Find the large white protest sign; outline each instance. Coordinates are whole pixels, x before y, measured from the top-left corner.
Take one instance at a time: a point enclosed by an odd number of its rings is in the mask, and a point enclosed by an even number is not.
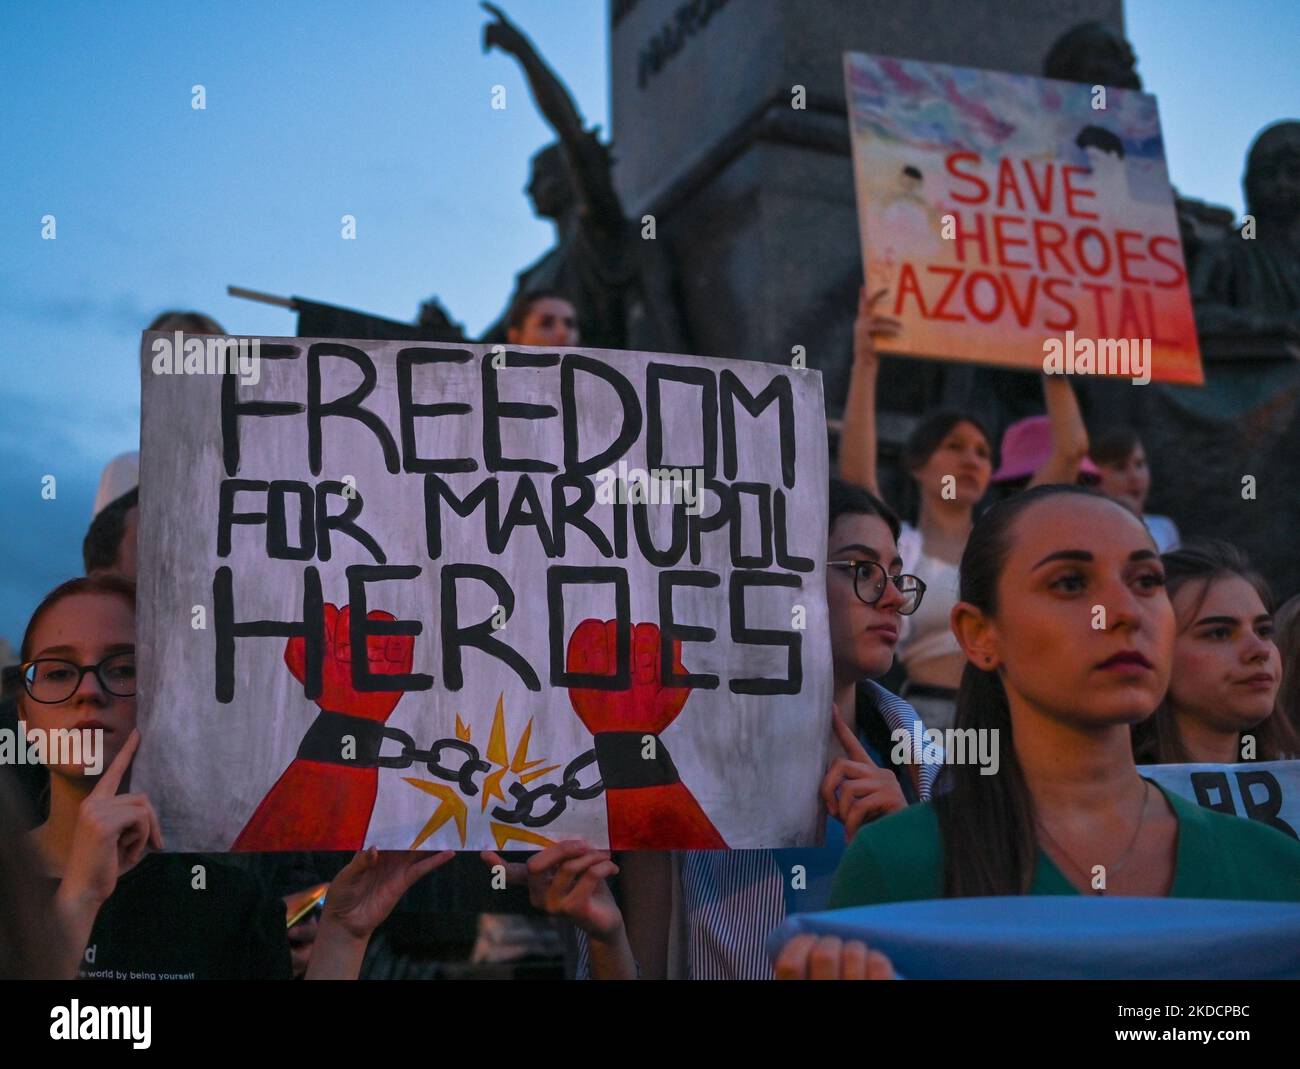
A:
[[[827,755],[831,682],[824,585],[827,517],[827,454],[820,374],[778,365],[642,353],[260,338],[223,375],[208,351],[220,341],[149,333],[142,342],[140,713],[143,742],[132,780],[157,806],[171,850],[522,847],[575,837],[616,847],[776,847],[814,842],[819,808],[816,789]]]
[[[1300,760],[1233,764],[1180,764],[1140,766],[1139,773],[1160,785],[1204,807],[1262,822],[1296,838],[1300,838]]]

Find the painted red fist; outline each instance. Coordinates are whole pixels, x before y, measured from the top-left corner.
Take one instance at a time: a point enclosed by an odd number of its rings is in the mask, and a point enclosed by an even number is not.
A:
[[[631,686],[623,691],[571,688],[570,697],[574,710],[591,733],[615,731],[639,731],[657,734],[666,728],[680,713],[690,694],[690,688],[664,686],[661,675],[661,635],[657,624],[644,622],[632,626],[630,666]],[[588,619],[578,625],[570,639],[567,657],[568,671],[597,675],[614,675],[617,667],[617,621]],[[680,640],[673,640],[674,671],[684,673]]]
[[[684,783],[658,735],[676,719],[688,700],[691,688],[665,686],[661,672],[662,636],[656,624],[635,623],[631,634],[630,685],[621,691],[576,687],[569,689],[573,708],[592,735],[605,792],[609,842],[612,849],[664,848],[723,849],[727,845]],[[579,624],[570,638],[567,654],[568,672],[614,676],[617,669],[617,622],[588,619]],[[673,671],[684,674],[680,640],[673,640]]]
[[[383,725],[401,699],[403,691],[357,692],[352,683],[350,606],[325,605],[322,690],[316,702],[321,711],[306,733],[296,756],[262,800],[230,848],[239,851],[308,850],[334,851],[359,849],[363,845],[377,795],[378,777],[377,758]],[[410,673],[413,661],[413,636],[367,635],[366,646],[370,672],[390,675]],[[295,636],[287,641],[283,660],[296,679],[306,681],[306,642]],[[397,618],[382,610],[368,611],[367,620],[391,621]]]
[[[315,703],[321,708],[380,722],[386,721],[402,697],[403,691],[359,692],[354,689],[352,679],[350,620],[350,606],[337,607],[328,603],[324,605],[324,650],[321,693]],[[370,635],[367,639],[367,657],[371,672],[378,674],[405,674],[410,672],[413,662],[414,636]],[[306,644],[302,637],[288,639],[284,655],[285,662],[292,674],[301,682],[306,682]],[[367,615],[367,620],[390,621],[397,619],[392,613],[372,609]]]

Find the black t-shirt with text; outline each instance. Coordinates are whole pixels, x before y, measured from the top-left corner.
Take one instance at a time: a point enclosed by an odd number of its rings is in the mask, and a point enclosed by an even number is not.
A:
[[[100,909],[79,968],[79,978],[129,980],[290,979],[291,967],[283,900],[271,896],[250,873],[210,856],[191,854],[151,854],[120,878],[116,889]]]

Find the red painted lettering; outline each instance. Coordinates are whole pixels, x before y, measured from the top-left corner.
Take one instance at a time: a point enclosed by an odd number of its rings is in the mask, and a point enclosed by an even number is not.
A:
[[[1141,232],[1119,229],[1115,233],[1121,277],[1126,283],[1141,284],[1149,284],[1149,280],[1141,276],[1132,275],[1129,270],[1130,263],[1146,261],[1147,257],[1139,253],[1126,248],[1126,240],[1131,239],[1140,242],[1142,237]]]
[[[1006,272],[1001,272],[1002,284],[1006,291],[1006,296],[1013,310],[1016,320],[1021,327],[1029,327],[1033,314],[1039,281],[1039,277],[1035,275],[1029,275],[1025,303],[1022,305],[1016,292],[1014,281]]]
[[[936,265],[932,265],[927,268],[931,274],[950,275],[950,282],[940,297],[938,302],[933,311],[932,318],[958,322],[965,322],[965,317],[959,313],[944,313],[947,305],[954,293],[964,273],[963,269],[952,268]]]
[[[1062,321],[1049,317],[1044,320],[1044,326],[1049,329],[1060,331],[1072,329],[1076,326],[1078,319],[1077,310],[1071,301],[1056,292],[1056,287],[1062,286],[1069,287],[1073,284],[1067,280],[1056,278],[1048,278],[1043,285],[1044,295],[1058,305],[1064,311],[1065,317]]]
[[[1065,273],[1069,275],[1076,274],[1073,267],[1060,251],[1069,238],[1064,227],[1054,221],[1034,219],[1032,225],[1034,243],[1036,247],[1039,270],[1047,271],[1046,252],[1053,252]],[[1054,234],[1051,238],[1046,237],[1048,230]]]
[[[1022,212],[1026,209],[1016,180],[1012,159],[1004,158],[1000,162],[998,172],[997,207],[1002,208],[1007,204],[1007,191],[1014,195],[1018,209]]]
[[[1010,259],[1007,255],[1007,248],[1013,246],[1028,246],[1027,239],[1007,237],[1003,232],[1003,225],[1008,224],[1014,226],[1022,227],[1026,224],[1023,218],[1010,215],[993,215],[993,233],[999,266],[1017,268],[1027,268],[1032,265],[1027,261],[1018,261]]]
[[[1150,239],[1148,247],[1151,257],[1172,270],[1172,276],[1163,281],[1156,280],[1155,285],[1162,288],[1171,288],[1179,286],[1185,280],[1185,269],[1179,240],[1165,236],[1158,236]],[[1159,247],[1165,244],[1171,246],[1176,259],[1168,259],[1160,253]]]
[[[1076,189],[1071,182],[1071,174],[1089,174],[1088,169],[1076,166],[1065,166],[1062,170],[1062,181],[1066,204],[1067,214],[1075,218],[1094,220],[1098,219],[1098,215],[1094,212],[1081,211],[1075,204],[1075,198],[1094,198],[1096,193],[1087,189]]]
[[[973,194],[965,194],[950,189],[950,197],[962,203],[977,204],[987,200],[989,196],[988,184],[976,173],[964,173],[957,168],[958,162],[969,161],[977,167],[981,159],[975,152],[963,151],[951,153],[947,156],[945,162],[948,172],[955,178],[971,184],[977,192]]]

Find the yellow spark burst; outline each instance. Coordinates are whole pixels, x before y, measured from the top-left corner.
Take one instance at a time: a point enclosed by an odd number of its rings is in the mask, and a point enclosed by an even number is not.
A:
[[[519,773],[525,772],[530,768],[542,763],[541,759],[530,762],[527,760],[528,750],[533,724],[533,718],[530,718],[522,734],[510,766],[512,771]]]
[[[493,821],[489,824],[499,850],[503,849],[507,843],[513,840],[528,843],[545,847],[554,845],[554,841],[539,834],[526,829]]]
[[[521,784],[526,784],[559,768],[558,764],[543,767],[546,758],[530,760],[528,754],[534,718],[529,718],[511,755],[505,722],[503,691],[498,697],[484,757],[496,767],[483,778],[480,812],[485,812],[492,799],[507,801],[501,785],[507,773],[513,773]],[[455,819],[462,848],[467,838],[467,806],[465,800],[449,785],[406,777],[404,781],[440,799],[441,804],[421,830],[411,848],[417,848],[449,820]],[[552,841],[536,833],[492,820],[490,827],[500,850],[505,842],[513,840],[545,846],[552,845]],[[459,741],[471,742],[471,728],[456,714],[455,735]]]
[[[411,778],[404,777],[405,782],[442,800],[438,808],[421,830],[411,845],[410,849],[416,849],[444,824],[454,817],[462,846],[466,843],[467,808],[464,801],[449,785]]]

